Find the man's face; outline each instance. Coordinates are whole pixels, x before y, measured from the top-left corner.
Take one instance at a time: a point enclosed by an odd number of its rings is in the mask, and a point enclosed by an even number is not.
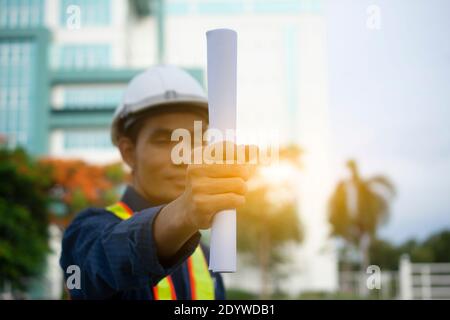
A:
[[[186,165],[177,165],[173,164],[171,157],[172,148],[180,141],[171,141],[171,135],[174,130],[180,128],[186,129],[190,132],[192,141],[194,141],[194,121],[202,121],[202,125],[203,131],[207,129],[207,117],[193,112],[185,111],[178,111],[176,112],[164,113],[151,116],[146,120],[137,137],[134,152],[134,158],[133,183],[138,190],[149,200],[156,205],[171,202],[183,193],[185,186],[185,177]]]

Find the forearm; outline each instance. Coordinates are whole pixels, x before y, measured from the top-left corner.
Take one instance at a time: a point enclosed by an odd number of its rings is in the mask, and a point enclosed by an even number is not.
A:
[[[195,226],[192,225],[185,219],[186,215],[185,211],[186,209],[181,196],[164,207],[157,216],[153,225],[153,232],[157,250],[158,257],[163,265],[170,261],[183,246],[198,230]]]

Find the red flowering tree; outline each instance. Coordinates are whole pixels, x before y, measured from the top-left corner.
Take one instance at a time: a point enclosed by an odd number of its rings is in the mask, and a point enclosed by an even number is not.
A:
[[[55,222],[65,227],[72,218],[74,214],[90,206],[100,207],[104,207],[111,204],[117,200],[119,196],[119,189],[128,179],[127,175],[120,163],[116,163],[105,165],[99,165],[89,164],[80,160],[47,159],[40,159],[40,164],[48,173],[50,177],[52,187],[50,191],[50,195],[52,202],[50,209],[54,215]]]

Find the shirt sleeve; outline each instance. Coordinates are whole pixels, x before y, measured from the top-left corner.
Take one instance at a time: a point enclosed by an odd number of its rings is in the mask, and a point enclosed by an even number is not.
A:
[[[168,264],[163,266],[158,259],[153,232],[154,219],[162,208],[162,206],[147,209],[134,214],[131,218],[122,221],[106,210],[89,210],[80,214],[72,223],[64,234],[60,264],[64,271],[71,265],[77,265],[81,271],[81,289],[69,289],[72,298],[91,299],[102,299],[111,297],[120,291],[135,289],[156,285],[160,280],[175,270],[192,254],[199,243],[200,233],[194,234],[182,247]]]

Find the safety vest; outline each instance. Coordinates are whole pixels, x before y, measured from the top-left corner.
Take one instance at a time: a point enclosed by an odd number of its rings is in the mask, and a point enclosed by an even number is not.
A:
[[[192,300],[214,300],[214,282],[209,272],[206,260],[203,251],[199,245],[191,256],[187,259],[187,263]],[[172,277],[169,275],[159,281],[157,285],[153,287],[154,300],[176,300],[177,298],[175,289],[173,284]],[[118,217],[123,220],[130,218],[133,214],[133,212],[125,203],[120,201],[106,208],[109,211],[113,213]]]

